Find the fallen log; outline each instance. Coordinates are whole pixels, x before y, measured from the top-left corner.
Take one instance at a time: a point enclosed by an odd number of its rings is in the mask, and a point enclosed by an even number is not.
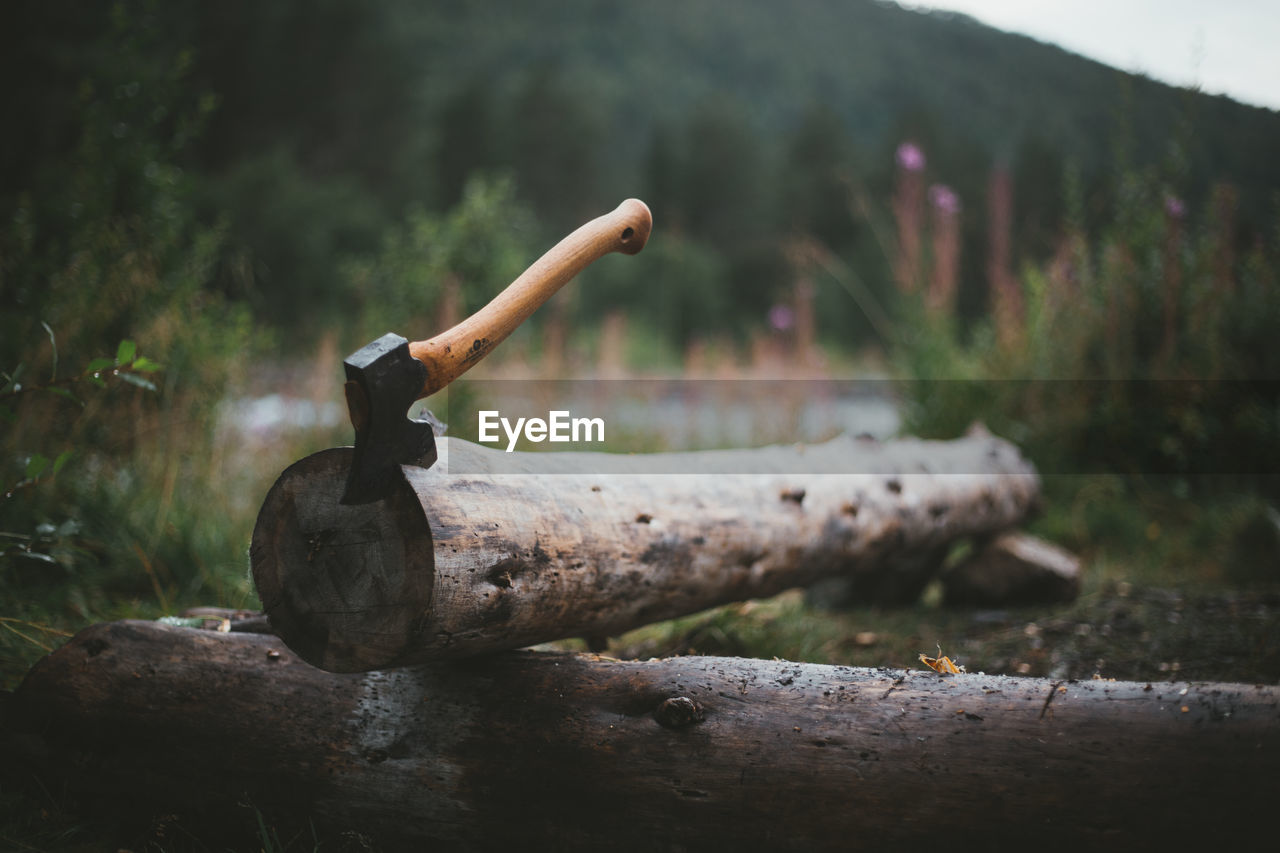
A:
[[[1081,560],[1069,552],[1030,534],[1012,531],[1002,534],[987,542],[979,543],[974,552],[942,576],[943,600],[948,606],[996,607],[1052,604],[1075,600],[1079,593],[1081,582]]]
[[[1274,780],[1280,772],[1280,687],[1229,684],[1080,682],[703,657],[624,662],[585,655],[520,652],[363,674],[333,674],[308,666],[270,635],[205,631],[139,622],[94,625],[36,665],[8,704],[8,735],[16,732],[43,783],[92,792],[93,803],[112,811],[145,808],[191,821],[223,821],[250,803],[271,821],[360,834],[377,849],[423,849],[431,841],[452,849],[872,849],[942,843],[950,849],[1059,848],[1130,850],[1203,838],[1228,848],[1270,827]]]
[[[958,538],[993,534],[1017,524],[1033,510],[1040,490],[1034,468],[1009,444],[978,429],[955,442],[840,439],[817,446],[679,454],[510,454],[455,439],[438,441],[440,461],[430,469],[404,466],[405,481],[384,501],[352,507],[340,503],[352,451],[341,447],[307,457],[285,471],[266,496],[252,537],[252,572],[265,610],[277,634],[308,662],[332,671],[361,671],[514,648],[571,636],[602,637],[736,600],[768,596],[833,575],[848,576],[866,604],[912,602],[935,574],[948,546]]]

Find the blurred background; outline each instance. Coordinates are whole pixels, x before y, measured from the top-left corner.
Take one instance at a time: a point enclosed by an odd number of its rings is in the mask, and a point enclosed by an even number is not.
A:
[[[477,309],[563,234],[632,195],[652,206],[656,231],[641,256],[603,259],[542,309],[478,370],[483,377],[881,378],[894,421],[903,433],[953,438],[976,419],[1016,442],[1051,475],[1038,532],[1085,557],[1084,596],[1054,611],[954,614],[927,599],[907,612],[819,613],[794,596],[665,625],[616,646],[643,654],[695,650],[901,667],[938,644],[975,670],[1152,678],[1171,671],[1220,680],[1279,679],[1280,472],[1280,287],[1280,113],[1109,66],[959,14],[848,0],[690,0],[678,3],[225,0],[221,3],[13,1],[0,8],[3,139],[0,154],[0,674],[11,688],[34,659],[92,620],[169,614],[194,604],[256,608],[246,550],[258,505],[278,473],[305,453],[350,440],[341,393],[341,357],[388,330],[424,339]]]

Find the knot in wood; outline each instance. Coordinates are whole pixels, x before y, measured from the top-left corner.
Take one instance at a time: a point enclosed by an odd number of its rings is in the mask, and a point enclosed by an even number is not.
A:
[[[695,724],[704,720],[705,712],[701,705],[689,697],[680,696],[669,698],[663,701],[654,712],[654,716],[657,722],[667,728],[680,728]]]

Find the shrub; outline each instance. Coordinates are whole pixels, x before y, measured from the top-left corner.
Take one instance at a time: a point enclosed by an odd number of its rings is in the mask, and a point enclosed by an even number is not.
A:
[[[1152,174],[1125,176],[1110,223],[1092,238],[1069,226],[1054,259],[1045,266],[1025,268],[1020,280],[1024,307],[1010,318],[993,317],[963,338],[952,319],[914,303],[904,306],[905,328],[895,359],[904,382],[904,428],[928,436],[952,436],[976,419],[1024,445],[1044,471],[1066,473],[1115,472],[1135,479],[1159,473],[1172,488],[1251,485],[1274,493],[1280,461],[1280,356],[1271,338],[1280,326],[1280,247],[1274,239],[1237,250],[1232,225],[1234,192],[1222,186],[1196,215]]]

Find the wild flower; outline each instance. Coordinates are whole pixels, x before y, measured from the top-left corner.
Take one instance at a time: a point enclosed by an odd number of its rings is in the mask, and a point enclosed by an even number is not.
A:
[[[925,155],[919,146],[910,141],[905,141],[898,146],[896,153],[896,162],[904,169],[910,172],[922,172],[926,164]]]
[[[770,328],[776,331],[781,332],[791,329],[794,324],[795,318],[795,311],[790,307],[783,304],[775,304],[768,310],[768,320]]]
[[[946,214],[954,214],[959,212],[961,208],[961,203],[958,195],[949,187],[943,184],[937,183],[929,187],[928,196],[931,206]]]

